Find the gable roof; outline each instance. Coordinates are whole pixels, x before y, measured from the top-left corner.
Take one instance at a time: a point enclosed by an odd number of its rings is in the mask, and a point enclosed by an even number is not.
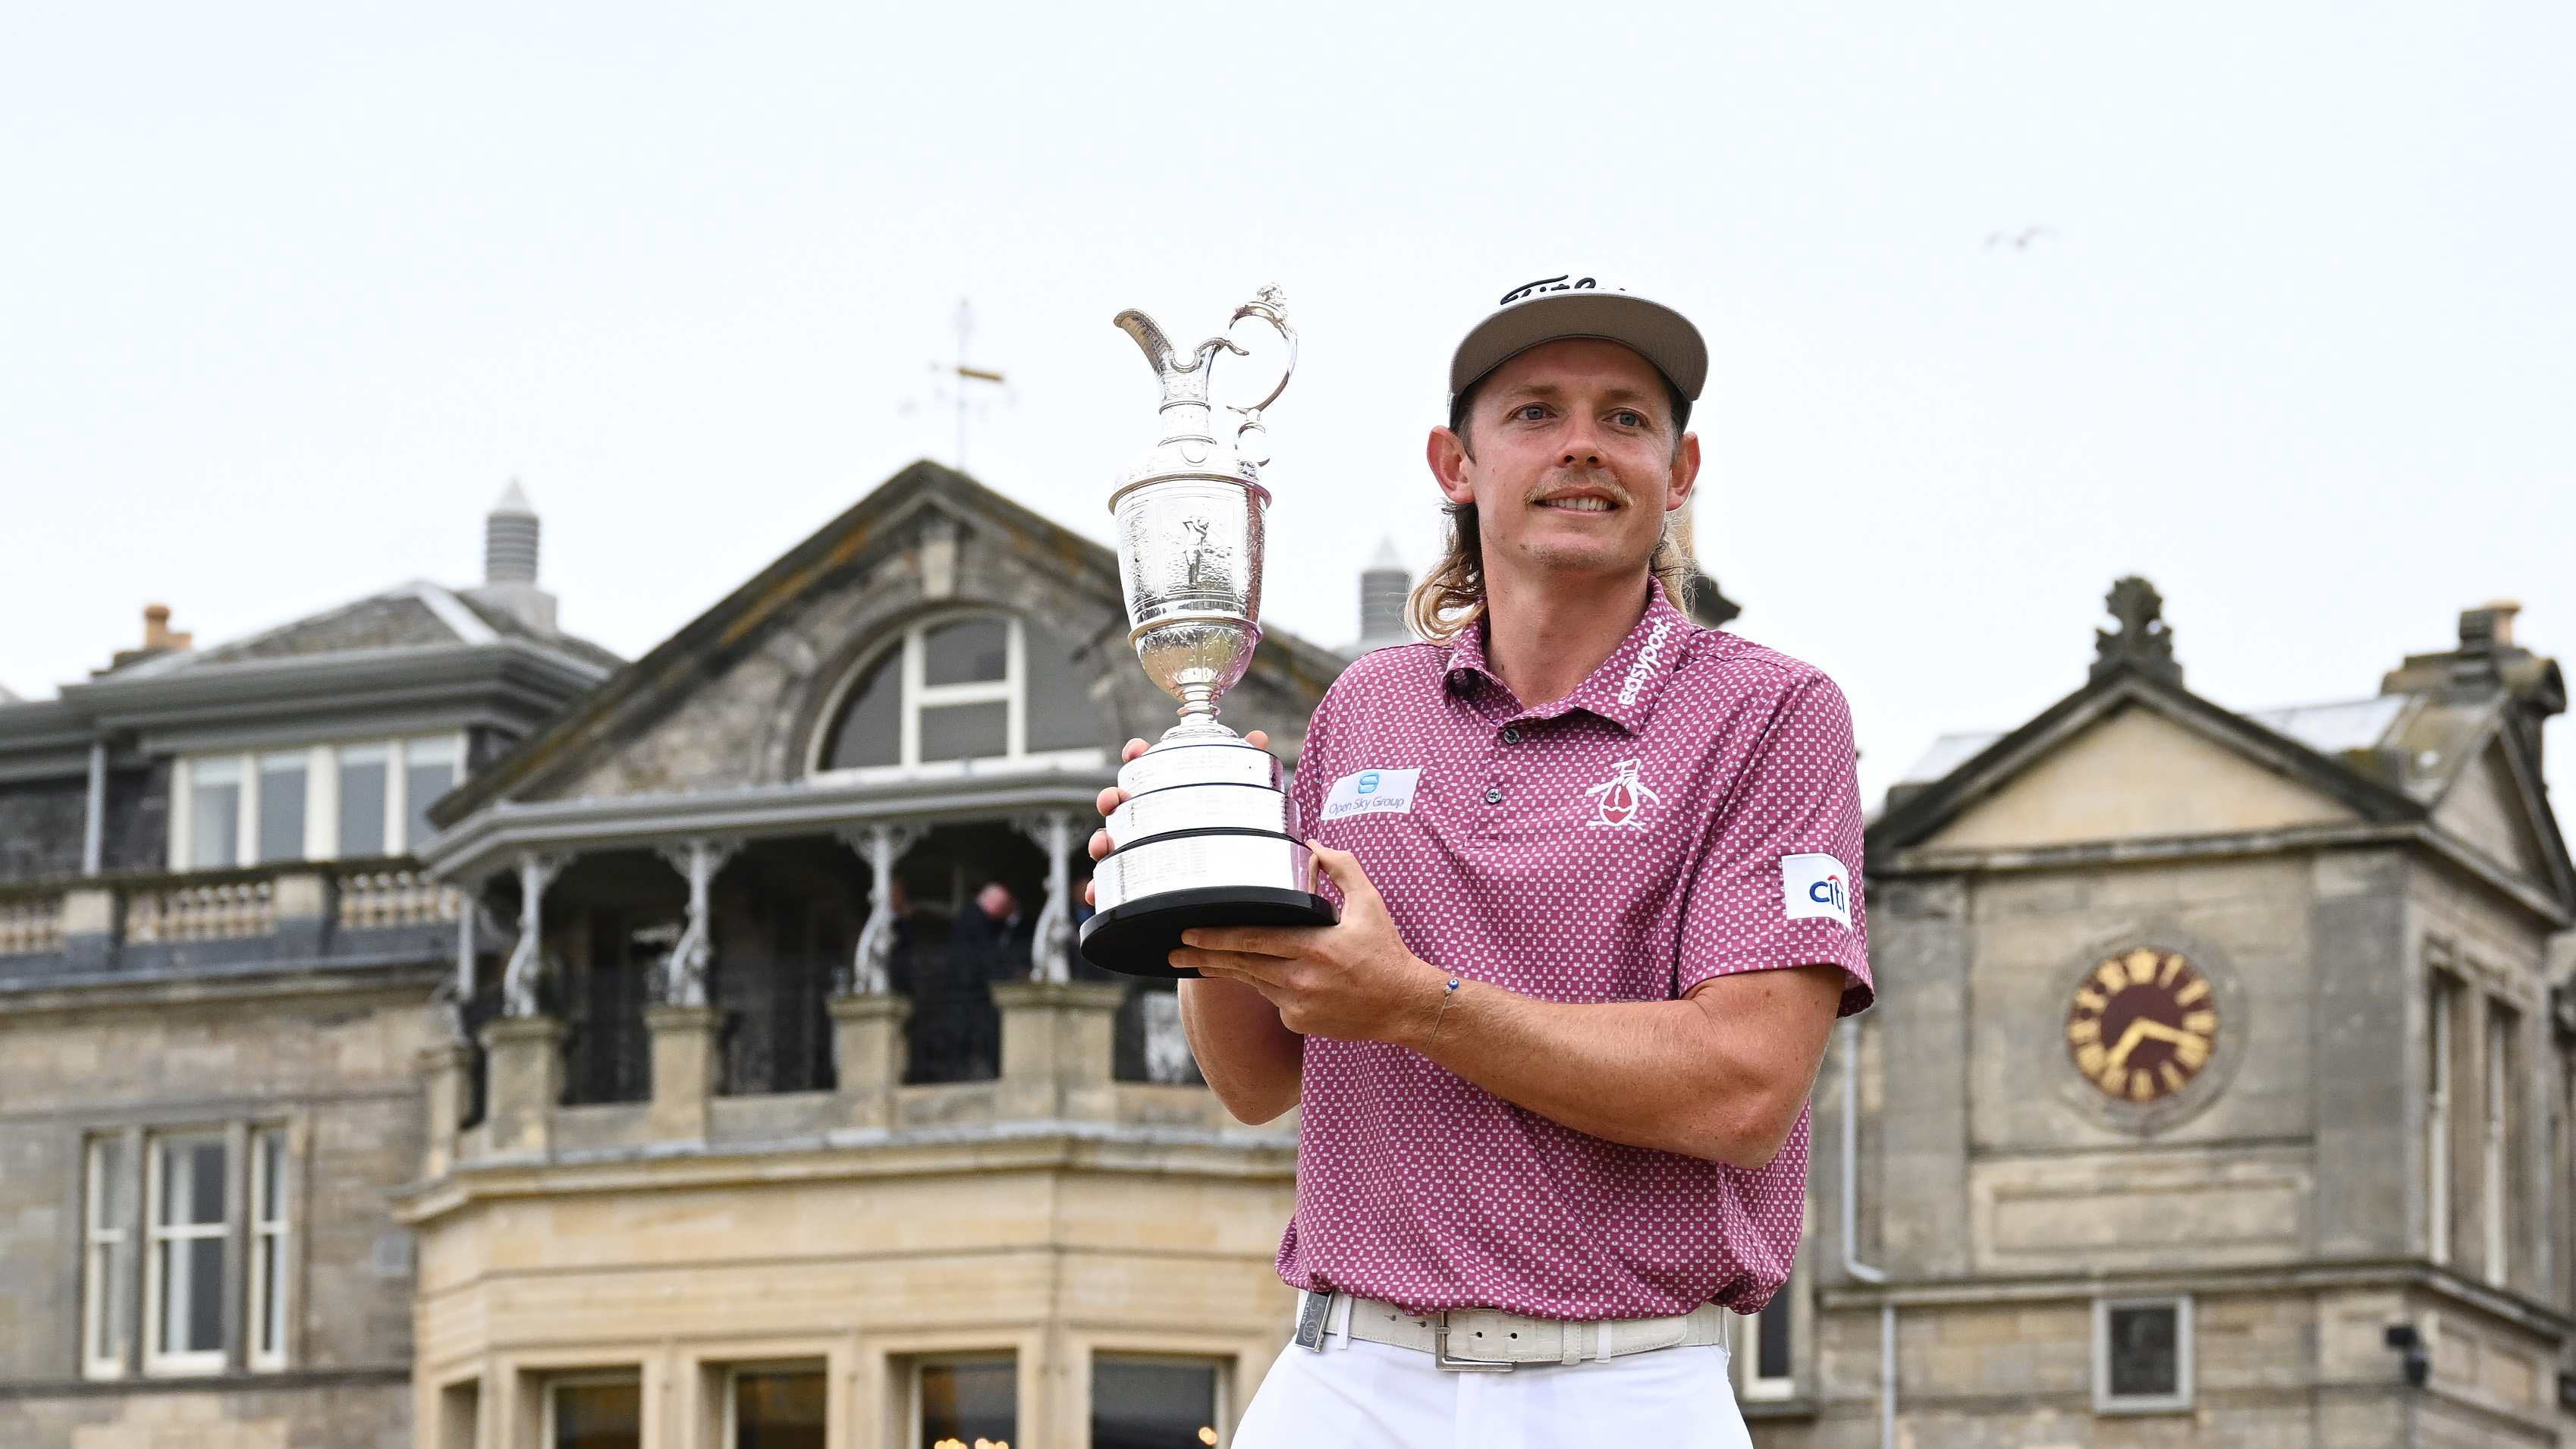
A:
[[[1003,539],[1021,556],[1040,560],[1108,601],[1123,596],[1115,552],[1040,515],[956,470],[922,459],[901,470],[675,633],[436,804],[429,814],[444,828],[487,806],[540,790],[572,774],[589,753],[647,726],[689,692],[756,648],[829,578],[893,545],[926,510]],[[1282,630],[1266,628],[1251,672],[1281,677],[1315,698],[1341,670],[1342,657]]]
[[[1872,871],[1900,872],[1910,854],[1928,867],[1975,850],[1934,847],[1935,839],[2083,735],[2131,708],[2148,710],[2350,814],[2347,829],[2417,835],[2514,893],[2555,903],[2557,914],[2576,914],[2576,871],[2542,782],[2539,722],[2565,706],[2558,666],[2498,638],[2489,609],[2464,613],[2460,649],[2410,657],[2374,698],[2237,714],[2185,690],[2168,650],[2131,652],[2109,633],[2087,684],[2008,734],[1948,735],[1890,791],[1887,809],[1868,828]],[[2096,853],[2138,852],[2135,841],[2124,847],[2104,842]],[[2214,823],[2186,835],[2223,836],[2227,828]],[[2333,824],[2320,814],[2309,823],[2323,830]]]
[[[2421,820],[2424,806],[2344,766],[2298,740],[2206,700],[2138,664],[2123,659],[2096,671],[2088,682],[2017,729],[1990,740],[1939,778],[1895,801],[1869,828],[1871,860],[1926,842],[1978,804],[1990,798],[2078,736],[2131,707],[2146,709],[2266,770],[2343,807],[2358,819],[2381,824]],[[1978,737],[1945,737],[1953,753]]]

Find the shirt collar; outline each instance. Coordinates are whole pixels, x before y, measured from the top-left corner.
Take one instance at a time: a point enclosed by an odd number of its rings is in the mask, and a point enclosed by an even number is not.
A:
[[[1643,728],[1670,676],[1687,660],[1699,629],[1670,602],[1659,580],[1651,583],[1649,604],[1634,628],[1614,652],[1566,697],[1538,709],[1520,708],[1515,717],[1544,721],[1580,709],[1612,722],[1631,734]],[[1455,636],[1445,678],[1451,690],[1463,693],[1481,681],[1495,690],[1500,698],[1518,704],[1487,658],[1485,621],[1481,618]]]

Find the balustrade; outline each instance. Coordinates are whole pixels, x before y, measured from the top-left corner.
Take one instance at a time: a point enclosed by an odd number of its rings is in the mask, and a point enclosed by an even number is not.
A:
[[[125,939],[131,943],[187,942],[268,935],[276,932],[275,882],[264,879],[141,890],[128,895],[125,917]]]
[[[0,902],[0,955],[47,953],[60,950],[62,901],[57,895],[28,899]]]
[[[436,924],[456,921],[462,908],[462,895],[455,887],[442,883],[425,871],[395,869],[347,874],[338,877],[338,920],[342,929],[365,929]]]

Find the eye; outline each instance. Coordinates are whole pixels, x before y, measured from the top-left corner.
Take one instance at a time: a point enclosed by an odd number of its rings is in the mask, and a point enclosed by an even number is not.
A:
[[[1528,404],[1516,409],[1516,414],[1521,420],[1534,422],[1544,420],[1546,413],[1545,406],[1538,404]]]
[[[1621,410],[1613,414],[1614,422],[1620,427],[1637,428],[1645,426],[1645,419],[1641,414],[1632,410]]]

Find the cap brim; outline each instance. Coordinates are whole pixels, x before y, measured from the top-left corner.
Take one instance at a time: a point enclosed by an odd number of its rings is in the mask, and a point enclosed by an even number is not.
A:
[[[1546,342],[1577,338],[1599,338],[1632,348],[1662,372],[1686,401],[1697,402],[1707,374],[1707,348],[1697,328],[1673,308],[1624,292],[1583,290],[1543,293],[1490,314],[1466,335],[1453,356],[1449,391],[1454,398],[1515,355]]]

